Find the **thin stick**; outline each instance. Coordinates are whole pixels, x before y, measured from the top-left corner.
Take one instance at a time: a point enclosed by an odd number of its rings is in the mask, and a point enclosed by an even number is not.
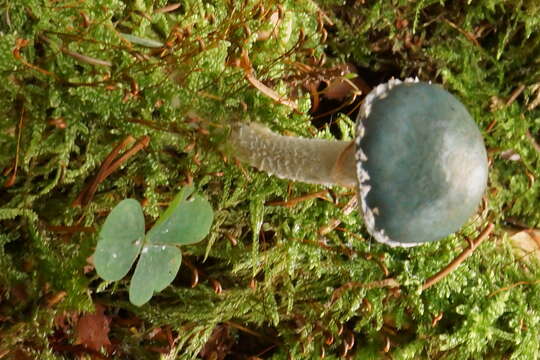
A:
[[[47,37],[43,35],[38,36],[46,42],[54,44],[64,53],[69,56],[70,56],[79,61],[85,63],[92,65],[101,66],[111,67],[112,63],[108,61],[96,58],[81,54],[77,52],[70,50],[62,45],[56,44],[51,40]]]
[[[534,99],[528,104],[527,109],[529,111],[533,110],[534,109],[539,105],[540,105],[540,87],[538,84],[534,86],[532,90],[534,92],[536,92],[536,95]]]
[[[453,28],[460,32],[462,34],[470,41],[476,46],[481,47],[481,46],[475,36],[459,27],[459,26],[449,20],[445,18],[443,18],[443,22],[444,21]]]
[[[275,206],[292,207],[301,202],[317,198],[324,200],[329,201],[328,197],[328,190],[324,190],[318,192],[312,193],[295,198],[291,199],[287,201],[276,201],[267,203],[266,205],[271,206]]]
[[[81,54],[77,52],[73,51],[61,46],[60,50],[67,55],[81,62],[86,63],[92,65],[99,66],[112,67],[112,63],[108,61],[96,58]]]
[[[96,190],[99,184],[98,179],[100,179],[105,171],[110,165],[121,150],[135,141],[135,140],[132,136],[128,136],[112,150],[103,162],[97,174],[92,181],[79,195],[72,204],[72,207],[83,205],[83,206],[87,204],[88,197],[92,198],[91,197]]]
[[[181,3],[174,3],[167,6],[154,10],[154,12],[155,14],[171,12],[177,9],[181,6]]]
[[[521,281],[514,283],[510,285],[496,290],[489,294],[488,297],[491,297],[496,295],[502,292],[507,291],[519,286],[524,285],[532,285],[540,283],[540,280],[537,280],[533,282],[525,281]]]
[[[329,233],[335,229],[341,224],[341,220],[337,219],[331,219],[329,223],[327,225],[323,226],[319,229],[319,235],[325,235]],[[356,209],[358,200],[357,196],[353,196],[342,209],[342,213],[347,216],[351,213]]]
[[[275,101],[280,104],[285,105],[298,112],[297,104],[293,101],[283,97],[275,91],[264,84],[253,75],[251,71],[246,71],[245,76],[249,83],[259,90],[262,93]]]
[[[7,188],[13,186],[15,182],[16,178],[19,159],[20,150],[21,136],[23,127],[24,113],[24,106],[21,107],[21,112],[19,120],[17,141],[15,159],[13,167],[13,170],[9,178],[5,181],[4,186],[5,187]]]
[[[506,102],[505,105],[506,107],[510,106],[525,89],[525,85],[521,84],[522,85],[519,85],[517,89],[512,92],[509,98]]]
[[[283,97],[275,91],[264,84],[254,76],[252,67],[247,51],[244,51],[240,60],[240,66],[243,68],[245,77],[251,85],[258,89],[260,92],[279,103],[287,106],[296,111],[298,111],[298,105],[293,101]]]
[[[148,146],[150,139],[148,136],[144,136],[136,142],[134,145],[121,156],[116,160],[104,171],[103,176],[104,179],[113,173],[117,169],[126,161],[131,157],[144,148]]]
[[[150,140],[148,136],[144,136],[140,139],[128,150],[124,154],[118,158],[116,158],[121,150],[125,148],[136,140],[131,136],[127,136],[121,143],[116,146],[106,158],[102,164],[97,174],[89,185],[83,190],[72,204],[73,207],[88,204],[91,200],[96,191],[98,186],[110,175],[128,159],[147,146]]]
[[[15,59],[19,60],[24,65],[45,75],[50,76],[59,81],[59,77],[55,74],[39,67],[33,64],[28,62],[20,53],[20,50],[25,47],[29,44],[29,40],[19,38],[19,39],[16,40],[16,45],[12,53]]]
[[[477,247],[490,235],[494,228],[494,224],[490,223],[480,234],[473,242],[471,242],[469,247],[467,248],[450,263],[444,268],[436,274],[428,279],[423,285],[422,288],[423,291],[429,288],[441,280],[453,271],[474,252]]]

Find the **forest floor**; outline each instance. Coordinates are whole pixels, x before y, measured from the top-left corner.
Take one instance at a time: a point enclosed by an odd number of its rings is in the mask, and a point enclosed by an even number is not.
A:
[[[324,357],[328,359],[534,359],[540,357],[539,243],[540,207],[540,2],[519,0],[459,1],[293,1],[101,0],[28,0],[19,2],[0,0],[0,277],[0,359],[308,359]],[[373,241],[355,207],[356,193],[346,188],[309,185],[275,178],[238,162],[227,140],[231,123],[256,120],[285,135],[351,140],[357,111],[368,90],[391,78],[415,77],[443,85],[466,105],[482,132],[488,152],[490,181],[480,209],[460,231],[440,241],[412,248],[391,248]],[[141,203],[148,231],[181,189],[190,184],[211,204],[214,215],[210,232],[202,242],[182,247],[182,261],[177,277],[142,307],[130,303],[132,270],[120,281],[105,281],[96,274],[93,255],[106,217],[119,202],[129,197]]]

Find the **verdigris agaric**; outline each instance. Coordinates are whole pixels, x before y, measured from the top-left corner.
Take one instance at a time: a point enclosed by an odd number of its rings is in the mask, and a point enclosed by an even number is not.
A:
[[[487,155],[480,131],[463,104],[440,86],[412,79],[400,80],[393,79],[372,89],[364,101],[357,119],[356,139],[352,141],[337,141],[280,136],[259,123],[238,123],[233,126],[231,140],[237,157],[255,167],[281,178],[316,184],[357,187],[363,216],[368,230],[377,241],[393,246],[409,247],[441,239],[456,231],[475,213],[486,187],[488,170]]]

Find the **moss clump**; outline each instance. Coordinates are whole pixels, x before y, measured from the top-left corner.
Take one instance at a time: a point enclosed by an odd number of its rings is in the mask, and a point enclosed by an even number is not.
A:
[[[76,317],[100,304],[111,321],[109,336],[118,357],[156,358],[158,347],[169,358],[205,357],[223,345],[232,356],[310,358],[325,353],[328,358],[339,356],[355,342],[347,353],[359,358],[536,358],[539,350],[540,312],[536,267],[526,267],[512,255],[501,228],[508,225],[540,226],[538,173],[540,158],[538,151],[540,69],[534,56],[540,52],[539,16],[534,2],[496,0],[469,5],[465,2],[403,1],[346,4],[303,1],[183,2],[176,9],[167,1],[88,0],[83,2],[30,0],[23,2],[0,2],[0,160],[3,170],[0,203],[0,355],[58,359],[92,351],[77,344]],[[310,96],[301,85],[321,79],[333,65],[348,60],[361,67],[359,75],[372,85],[391,76],[419,75],[422,79],[440,82],[464,101],[484,133],[491,164],[487,204],[466,227],[443,241],[412,249],[393,249],[371,242],[356,211],[342,210],[355,195],[337,188],[289,208],[274,204],[323,190],[306,184],[291,184],[236,165],[223,145],[230,121],[256,119],[280,131],[307,136],[334,137],[328,128],[318,132],[310,125]],[[140,309],[127,302],[127,282],[112,284],[100,282],[87,259],[95,247],[97,233],[110,209],[127,196],[144,202],[147,222],[154,221],[185,182],[191,182],[211,201],[216,217],[207,241],[186,247],[182,269],[173,284]],[[148,146],[123,162],[121,167],[102,180],[85,207],[72,207],[72,203],[92,180],[113,148],[128,137],[150,139]],[[423,282],[449,263],[490,220],[499,229],[467,261],[437,285],[421,292]],[[249,71],[279,95],[296,102],[299,112],[270,98],[245,79]],[[352,122],[343,115],[336,118],[343,137],[349,136]],[[331,232],[321,230],[337,219],[342,224]],[[162,48],[147,47],[153,40],[165,44]],[[508,161],[508,149],[520,158]],[[321,56],[326,52],[326,64],[321,66]],[[131,34],[132,43],[121,34]]]

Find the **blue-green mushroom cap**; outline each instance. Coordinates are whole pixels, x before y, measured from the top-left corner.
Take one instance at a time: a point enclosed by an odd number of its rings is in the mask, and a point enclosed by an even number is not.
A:
[[[366,98],[360,112],[357,123],[356,153],[360,203],[367,228],[377,241],[393,246],[409,247],[441,239],[460,229],[463,225],[476,211],[481,200],[487,184],[488,164],[485,146],[478,127],[464,106],[458,99],[438,85],[408,79],[403,82],[392,80],[375,88]]]

